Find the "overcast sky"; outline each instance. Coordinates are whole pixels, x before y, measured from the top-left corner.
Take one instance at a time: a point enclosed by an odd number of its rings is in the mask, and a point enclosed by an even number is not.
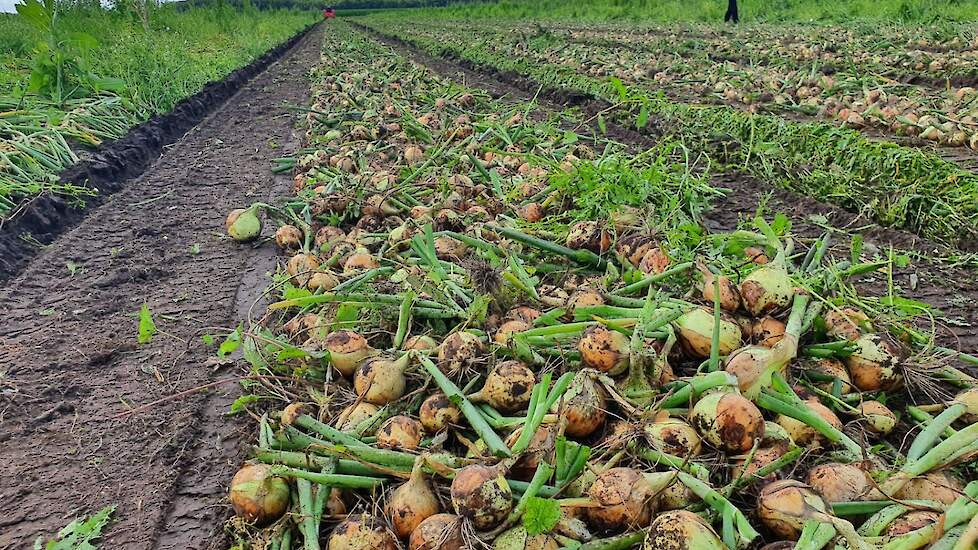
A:
[[[5,12],[11,12],[9,13],[15,12],[14,5],[16,2],[16,0],[0,0],[0,13]]]

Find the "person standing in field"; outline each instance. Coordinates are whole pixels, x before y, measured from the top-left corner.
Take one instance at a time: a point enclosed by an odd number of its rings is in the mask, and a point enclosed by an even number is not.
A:
[[[729,22],[738,23],[739,19],[737,0],[728,0],[728,5],[726,13],[724,19],[725,22]]]
[[[331,19],[335,17],[335,12],[333,7],[328,7],[324,10],[323,15],[324,19]]]

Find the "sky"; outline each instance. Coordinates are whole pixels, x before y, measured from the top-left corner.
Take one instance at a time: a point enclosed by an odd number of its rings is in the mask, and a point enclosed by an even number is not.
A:
[[[15,12],[14,6],[17,0],[0,0],[0,13],[11,13]]]

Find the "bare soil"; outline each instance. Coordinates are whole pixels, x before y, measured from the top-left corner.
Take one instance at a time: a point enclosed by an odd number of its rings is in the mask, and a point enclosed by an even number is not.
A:
[[[319,61],[322,27],[304,36],[276,62],[247,83],[223,105],[173,145],[137,179],[123,187],[45,249],[0,291],[0,490],[0,548],[28,548],[38,535],[50,536],[74,517],[115,504],[115,520],[106,531],[103,548],[194,549],[226,547],[221,526],[229,514],[225,488],[249,438],[241,419],[225,417],[231,403],[241,392],[235,371],[212,360],[214,349],[203,344],[201,334],[217,334],[234,325],[265,285],[265,273],[274,267],[274,246],[240,246],[224,238],[224,218],[231,208],[288,194],[289,178],[272,176],[269,162],[298,148],[293,107],[308,102],[308,72]],[[138,345],[136,312],[144,302],[152,309],[159,331],[150,344]]]

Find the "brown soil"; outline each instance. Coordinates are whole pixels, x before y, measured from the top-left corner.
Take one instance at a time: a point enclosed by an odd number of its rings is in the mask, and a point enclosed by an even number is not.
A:
[[[765,204],[768,215],[781,211],[792,220],[792,232],[803,237],[817,237],[824,233],[826,225],[847,233],[860,233],[867,243],[884,251],[891,245],[900,250],[912,250],[928,256],[943,250],[940,246],[907,232],[881,227],[851,212],[765,183],[743,174],[729,173],[714,176],[713,185],[730,190],[722,205],[708,213],[705,222],[709,229],[728,230],[735,228],[740,220],[753,218],[760,203]],[[894,282],[904,295],[930,304],[943,314],[937,319],[939,343],[969,353],[978,352],[978,336],[972,327],[978,326],[978,273],[968,268],[917,261],[907,268],[895,271]],[[472,86],[485,89],[497,97],[511,96],[525,101],[537,96],[541,108],[555,110],[577,106],[588,119],[609,106],[604,102],[566,90],[543,88],[536,81],[510,72],[503,72],[463,60],[434,57],[398,38],[384,35],[358,25],[363,30],[375,38],[444,76]],[[606,124],[608,137],[641,148],[651,147],[659,133],[654,120],[641,133],[610,123]],[[885,293],[885,278],[869,275],[859,278],[860,291],[871,295]],[[835,241],[848,245],[849,238],[840,236]],[[838,253],[846,256],[848,249],[840,245]],[[812,216],[824,216],[824,221]]]
[[[201,342],[201,334],[217,334],[234,325],[264,288],[265,273],[274,267],[274,245],[258,247],[236,245],[224,237],[224,216],[233,207],[288,194],[289,178],[272,176],[269,161],[298,148],[289,106],[305,104],[308,98],[308,72],[318,61],[323,29],[307,34],[279,60],[242,87],[230,100],[167,150],[140,178],[125,186],[42,252],[0,292],[0,484],[0,548],[27,548],[38,535],[51,536],[71,519],[112,504],[118,507],[102,547],[190,549],[226,547],[221,526],[227,517],[226,486],[250,436],[242,430],[244,422],[224,416],[240,389],[234,371],[207,359],[215,352]],[[150,344],[138,345],[135,313],[144,302],[152,309],[159,332]],[[125,416],[119,414],[162,400]],[[189,391],[210,384],[205,391]]]

